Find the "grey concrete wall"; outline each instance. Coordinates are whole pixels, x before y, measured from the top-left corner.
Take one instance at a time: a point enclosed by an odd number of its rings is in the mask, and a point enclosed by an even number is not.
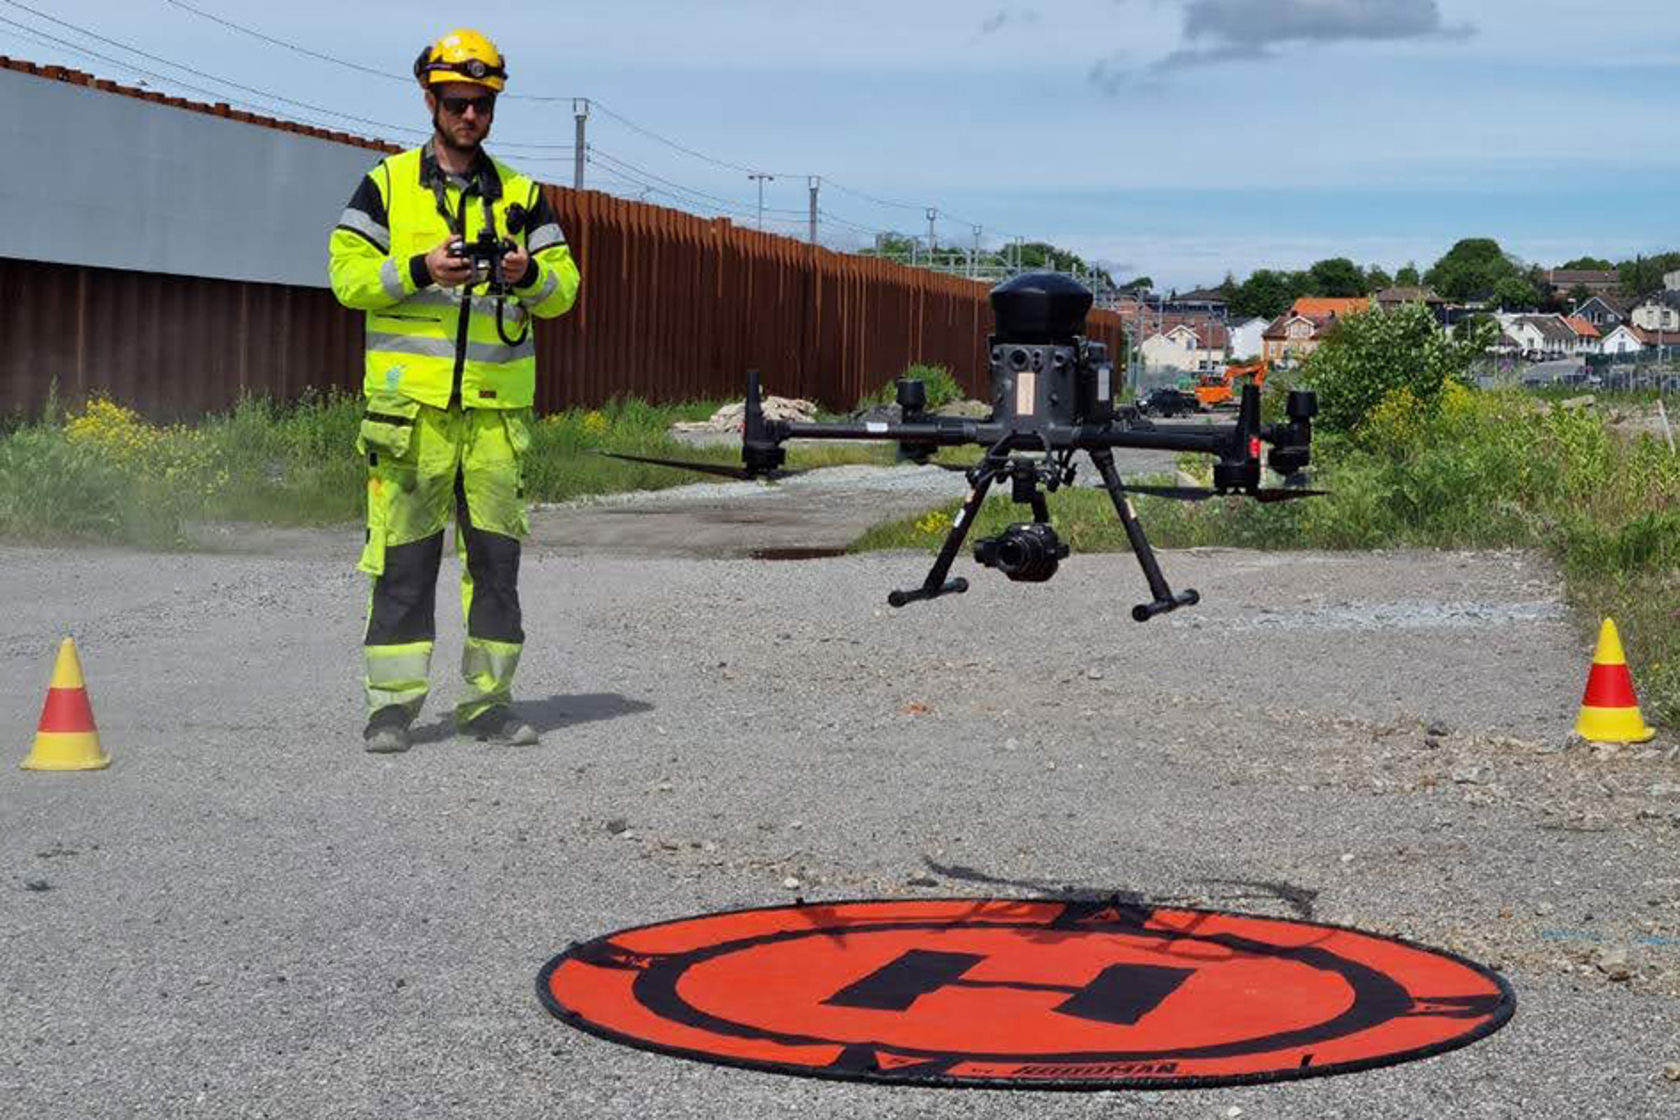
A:
[[[221,279],[326,288],[327,238],[359,180],[381,157],[376,151],[230,120],[0,69],[0,144],[15,157],[0,177],[0,257]]]

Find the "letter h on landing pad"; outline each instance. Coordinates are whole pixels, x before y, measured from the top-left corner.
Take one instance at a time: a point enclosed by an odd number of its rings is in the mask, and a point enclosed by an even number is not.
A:
[[[827,1005],[868,1010],[907,1011],[919,998],[949,987],[1066,993],[1069,998],[1051,1010],[1086,1020],[1124,1026],[1135,1026],[1193,975],[1194,970],[1123,963],[1104,968],[1092,981],[1083,985],[1061,985],[1022,981],[965,979],[968,973],[985,962],[986,956],[912,949],[822,1002]]]

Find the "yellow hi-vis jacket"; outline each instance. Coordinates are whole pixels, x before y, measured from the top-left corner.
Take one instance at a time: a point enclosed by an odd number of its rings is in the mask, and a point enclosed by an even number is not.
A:
[[[470,408],[516,409],[532,406],[535,389],[535,348],[527,317],[553,318],[573,307],[581,280],[561,229],[537,183],[483,154],[467,177],[451,175],[439,168],[429,145],[390,156],[374,167],[360,184],[330,238],[330,278],[336,297],[346,306],[367,311],[364,390],[370,396],[398,395],[441,409],[455,402]],[[513,278],[498,332],[496,299],[482,282],[448,289],[432,283],[424,257],[451,235],[472,242],[484,227],[483,199],[489,198],[497,237],[508,237],[508,208],[517,203],[527,212],[523,229],[513,237],[525,247],[533,262],[523,277]]]

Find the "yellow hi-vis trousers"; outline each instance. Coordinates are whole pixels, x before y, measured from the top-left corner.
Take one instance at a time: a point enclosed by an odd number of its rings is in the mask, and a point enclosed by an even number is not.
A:
[[[428,694],[430,661],[435,638],[435,595],[447,522],[454,516],[467,635],[460,668],[468,691],[456,708],[456,720],[465,723],[495,705],[508,703],[524,639],[517,585],[522,540],[530,530],[521,463],[530,443],[531,410],[439,409],[393,394],[370,395],[357,446],[369,462],[367,539],[358,567],[374,576],[364,642],[365,682],[369,715],[397,705],[413,720]]]

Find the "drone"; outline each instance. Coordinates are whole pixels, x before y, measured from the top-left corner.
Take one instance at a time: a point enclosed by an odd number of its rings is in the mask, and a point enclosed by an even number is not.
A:
[[[1050,581],[1070,551],[1051,525],[1046,495],[1074,482],[1076,452],[1085,452],[1102,478],[1153,597],[1130,612],[1138,623],[1201,601],[1197,590],[1172,591],[1133,507],[1131,493],[1195,502],[1228,495],[1277,502],[1322,495],[1305,485],[1317,398],[1308,390],[1289,391],[1284,423],[1261,423],[1261,389],[1244,384],[1235,424],[1157,427],[1135,406],[1114,403],[1115,375],[1105,344],[1083,337],[1093,293],[1068,276],[1044,272],[1019,275],[991,290],[996,332],[988,338],[992,412],[986,421],[930,415],[923,381],[909,378],[895,382],[901,420],[840,423],[771,420],[764,417],[759,370],[748,371],[740,467],[604,452],[611,457],[746,480],[777,480],[806,472],[782,469],[789,439],[897,441],[905,459],[925,465],[939,448],[976,445],[985,450],[979,462],[967,467],[932,464],[965,473],[971,487],[922,586],[888,594],[892,607],[968,591],[968,581],[948,574],[991,487],[1007,480],[1013,502],[1031,507],[1032,518],[973,544],[974,560],[1016,582]],[[1113,460],[1115,447],[1215,455],[1211,488],[1124,484]],[[1286,479],[1284,488],[1262,487],[1262,445],[1271,444],[1267,465]]]

